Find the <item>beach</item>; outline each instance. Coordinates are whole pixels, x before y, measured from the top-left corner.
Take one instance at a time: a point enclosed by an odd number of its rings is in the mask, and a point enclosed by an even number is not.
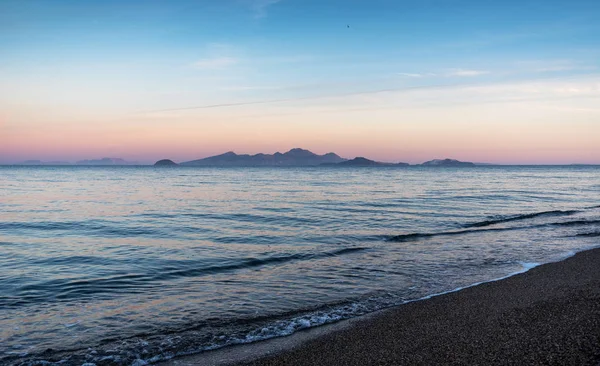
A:
[[[562,261],[538,266],[524,273],[384,310],[364,317],[298,333],[288,337],[247,345],[236,346],[203,354],[171,360],[166,364],[179,366],[200,364],[209,365],[245,364],[250,365],[401,365],[463,364],[474,365],[492,364],[507,365],[543,364],[556,365],[600,365],[600,249],[592,249],[578,253]]]

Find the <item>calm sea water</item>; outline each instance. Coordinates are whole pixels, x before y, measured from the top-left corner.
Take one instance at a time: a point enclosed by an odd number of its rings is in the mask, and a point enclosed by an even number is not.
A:
[[[67,364],[130,364],[137,359],[154,361],[237,343],[249,342],[292,333],[296,330],[354,316],[460,287],[509,275],[535,264],[557,260],[579,250],[600,245],[600,167],[486,167],[455,169],[415,168],[243,168],[63,167],[0,167],[0,364],[29,364],[42,360]]]

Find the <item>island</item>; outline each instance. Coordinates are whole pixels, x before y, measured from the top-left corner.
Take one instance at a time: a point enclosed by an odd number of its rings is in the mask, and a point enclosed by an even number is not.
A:
[[[408,167],[412,166],[421,167],[474,167],[481,164],[461,161],[454,159],[436,159],[425,162],[421,164],[412,165],[408,163],[402,162],[395,163],[375,161],[362,156],[349,159],[341,157],[335,153],[331,152],[321,155],[316,154],[308,150],[300,148],[294,148],[284,153],[276,152],[272,154],[258,153],[253,155],[249,154],[238,154],[232,151],[227,152],[222,154],[194,160],[182,162],[178,164],[169,159],[163,159],[156,162],[153,166],[176,166],[199,167],[312,167]],[[107,158],[100,161],[91,161],[97,164],[100,162],[104,163]],[[105,163],[111,163],[110,160]]]
[[[174,166],[178,166],[178,164],[169,159],[164,159],[157,161],[154,165],[154,166],[167,167]]]
[[[322,155],[318,155],[308,150],[299,148],[295,148],[285,153],[277,152],[273,154],[267,154],[261,153],[253,155],[244,154],[240,155],[231,151],[223,154],[181,163],[180,166],[216,166],[239,167],[281,166],[318,166],[325,163],[339,163],[347,160],[334,153],[329,153]]]
[[[343,161],[338,163],[327,163],[321,164],[322,166],[339,167],[405,167],[410,165],[407,163],[390,163],[380,162],[368,159],[364,157],[357,157],[350,160]]]
[[[447,159],[436,159],[425,162],[421,164],[420,165],[420,166],[431,167],[473,167],[477,165],[471,162],[463,162],[458,160],[445,158]]]

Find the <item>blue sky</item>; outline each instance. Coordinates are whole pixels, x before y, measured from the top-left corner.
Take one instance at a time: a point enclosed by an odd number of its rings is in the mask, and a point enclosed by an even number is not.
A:
[[[338,100],[348,95],[379,96],[388,92],[409,90],[416,87],[445,88],[474,85],[501,86],[512,83],[554,83],[547,90],[583,89],[577,96],[581,103],[597,96],[597,75],[600,64],[600,1],[379,1],[244,0],[198,1],[5,1],[0,2],[0,90],[5,136],[20,130],[16,138],[25,138],[27,130],[43,124],[62,123],[65,130],[87,132],[81,127],[108,131],[116,121],[131,120],[133,114],[217,104],[231,104],[286,99],[286,103],[260,104],[251,110],[244,110],[243,115],[287,115],[317,108],[351,109],[366,101]],[[174,116],[160,128],[179,124],[188,126],[186,118],[232,119],[230,109],[209,115]],[[82,157],[90,152],[60,151],[48,152],[54,158]],[[5,161],[27,157],[15,147],[3,152]],[[488,103],[476,93],[454,103]],[[379,155],[390,160],[402,158],[402,153],[385,152]],[[146,152],[109,151],[143,158]],[[538,95],[534,98],[551,100],[562,95]],[[210,149],[186,154],[209,154],[220,147]],[[440,104],[448,98],[435,98],[426,103]],[[203,130],[220,123],[203,122]],[[267,142],[264,147],[278,148]],[[223,147],[227,151],[237,146]]]

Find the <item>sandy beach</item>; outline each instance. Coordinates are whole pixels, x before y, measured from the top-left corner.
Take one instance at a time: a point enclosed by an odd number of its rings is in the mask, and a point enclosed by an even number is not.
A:
[[[293,336],[247,345],[238,346],[168,361],[169,365],[221,365],[238,364],[261,365],[398,365],[464,364],[475,365],[489,364],[512,365],[550,364],[555,365],[600,365],[600,249],[592,249],[577,254],[563,261],[539,266],[521,274],[378,312],[361,318],[297,333]]]

